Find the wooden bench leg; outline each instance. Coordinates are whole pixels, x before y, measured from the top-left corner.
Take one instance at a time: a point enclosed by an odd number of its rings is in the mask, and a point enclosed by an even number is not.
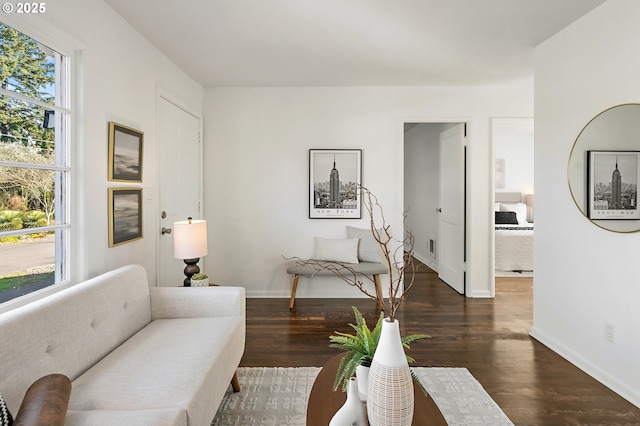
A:
[[[299,277],[298,273],[294,276],[293,283],[289,307],[291,309],[293,309],[295,301],[295,296],[296,294]]]
[[[231,384],[234,392],[240,392],[240,386],[237,374],[237,372],[235,372],[233,377],[231,381]]]
[[[384,305],[384,299],[382,291],[380,276],[377,274],[373,275],[376,290],[376,294],[378,299],[378,304],[382,305],[383,303]]]

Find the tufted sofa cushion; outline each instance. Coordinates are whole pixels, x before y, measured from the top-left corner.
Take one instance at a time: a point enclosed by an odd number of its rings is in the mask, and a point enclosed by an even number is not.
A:
[[[142,425],[165,426],[187,426],[187,413],[185,409],[167,408],[165,409],[125,410],[102,410],[80,411],[69,410],[67,414],[65,425],[96,425],[107,426]]]
[[[41,376],[54,372],[68,376],[72,381],[142,328],[151,322],[151,314],[149,290],[145,269],[139,265],[129,265],[102,275],[38,301],[3,314],[0,318],[0,340],[3,344],[0,354],[0,385],[9,408],[13,412],[17,412],[22,397],[30,385]]]

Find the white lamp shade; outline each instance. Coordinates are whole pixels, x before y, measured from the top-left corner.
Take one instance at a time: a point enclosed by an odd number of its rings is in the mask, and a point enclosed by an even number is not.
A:
[[[184,221],[174,222],[174,257],[178,259],[193,259],[202,257],[208,254],[207,239],[207,228],[205,220],[192,220],[190,221]]]

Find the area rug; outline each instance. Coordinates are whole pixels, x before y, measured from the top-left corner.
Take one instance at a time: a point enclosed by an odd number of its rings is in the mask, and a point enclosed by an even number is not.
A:
[[[242,391],[238,393],[227,392],[211,425],[220,426],[304,426],[306,422],[306,404],[315,379],[321,368],[314,367],[292,368],[243,368],[238,368],[238,376]],[[466,368],[419,368],[413,368],[437,405],[449,425],[462,426],[478,426],[482,425],[513,426],[512,423]]]
[[[306,406],[311,389],[320,369],[316,367],[282,368],[252,368],[240,367],[237,372],[242,392],[234,393],[228,391],[222,401],[211,426],[265,426],[306,425]]]
[[[443,415],[448,425],[471,426],[482,425],[513,426],[513,424],[488,394],[481,385],[470,373],[466,368],[412,368],[416,373]]]

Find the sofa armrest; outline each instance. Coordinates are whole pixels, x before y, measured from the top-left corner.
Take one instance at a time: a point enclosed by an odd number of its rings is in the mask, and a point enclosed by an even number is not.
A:
[[[224,316],[246,316],[245,288],[241,287],[210,286],[212,287],[150,287],[151,307],[151,314],[152,320],[163,319],[209,317]]]
[[[60,374],[50,374],[35,381],[28,389],[22,402],[13,426],[63,426],[65,422],[66,414],[71,391],[71,382],[67,376]]]

